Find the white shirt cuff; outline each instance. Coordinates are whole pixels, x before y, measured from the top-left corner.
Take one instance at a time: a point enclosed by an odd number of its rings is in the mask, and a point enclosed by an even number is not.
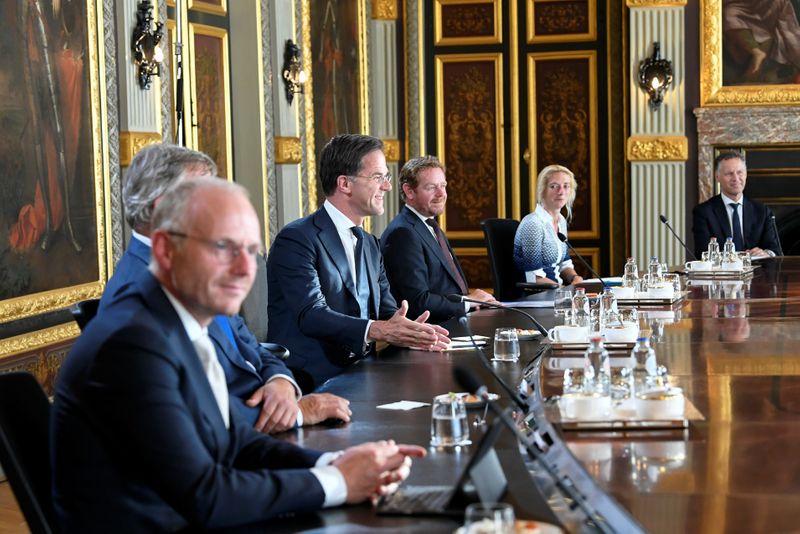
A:
[[[324,453],[319,458],[314,467],[310,469],[311,473],[317,478],[321,485],[325,496],[324,500],[323,507],[327,508],[341,505],[347,500],[347,487],[346,482],[342,474],[337,467],[329,464],[343,454],[341,451]]]
[[[375,321],[371,320],[368,320],[367,326],[364,333],[363,340],[363,345],[362,352],[365,353],[367,352],[370,341],[368,338],[368,334],[371,324]]]
[[[293,385],[295,389],[296,397],[298,399],[302,396],[302,392],[295,380],[291,377],[287,375],[283,374],[275,374],[270,377],[266,382],[268,383],[276,379],[280,378],[284,379],[288,381]]]

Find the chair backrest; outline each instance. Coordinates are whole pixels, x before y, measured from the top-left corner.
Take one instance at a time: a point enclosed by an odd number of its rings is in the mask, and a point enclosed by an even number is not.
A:
[[[253,334],[259,342],[264,342],[267,337],[267,325],[268,288],[266,270],[266,256],[260,256],[257,260],[257,269],[255,278],[252,289],[243,302],[240,313],[248,328]]]
[[[519,222],[513,219],[504,219],[492,218],[483,220],[481,224],[486,241],[494,290],[494,295],[497,300],[508,301],[520,298],[524,292],[515,284],[525,281],[524,275],[518,271],[514,264],[513,255],[514,239]]]
[[[51,473],[49,449],[49,423],[50,403],[44,391],[32,375],[26,372],[0,373],[0,461],[19,505],[33,534],[50,533],[55,530],[55,516],[51,491]]]
[[[100,299],[91,299],[79,302],[70,309],[71,314],[81,330],[83,330],[88,323],[97,313],[100,301]]]

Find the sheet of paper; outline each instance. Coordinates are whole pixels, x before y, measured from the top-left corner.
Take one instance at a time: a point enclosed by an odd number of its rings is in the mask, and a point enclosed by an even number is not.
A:
[[[603,281],[607,283],[612,285],[617,284],[622,284],[622,279],[621,275],[616,277],[603,277]],[[586,284],[600,283],[600,279],[596,278],[589,279],[584,279],[584,281],[577,285]]]
[[[457,340],[453,339],[449,345],[447,350],[471,349],[475,347],[472,342],[468,338],[465,340]],[[481,340],[476,338],[475,343],[480,347],[485,346],[487,342],[486,339]]]
[[[406,411],[423,407],[430,406],[430,403],[403,400],[395,402],[376,406],[378,409],[397,410]]]
[[[554,308],[554,300],[520,300],[522,301],[517,301],[501,302],[501,304],[508,307],[517,308]]]

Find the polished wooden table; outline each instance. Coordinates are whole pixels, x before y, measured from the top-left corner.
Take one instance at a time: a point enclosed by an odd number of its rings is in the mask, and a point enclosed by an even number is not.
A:
[[[593,500],[602,510],[611,510],[608,524],[619,531],[627,530],[625,513],[648,532],[784,532],[800,530],[800,456],[794,452],[800,444],[800,257],[766,260],[747,283],[691,284],[688,298],[675,308],[643,313],[642,325],[651,328],[659,363],[667,366],[674,385],[680,386],[705,419],[692,422],[687,430],[653,431],[549,431],[555,445],[569,447],[569,460],[606,494]],[[376,410],[377,405],[400,400],[430,401],[437,394],[458,390],[451,373],[454,365],[464,365],[480,374],[492,391],[503,393],[479,362],[475,350],[436,354],[388,348],[376,358],[362,362],[325,385],[324,389],[350,398],[354,422],[338,427],[317,427],[284,434],[284,438],[318,449],[332,450],[369,440],[387,438],[427,446],[430,424],[430,408],[405,412]],[[446,519],[380,517],[364,504],[271,521],[269,531],[382,532],[452,532],[459,523]],[[564,501],[553,497],[552,486],[507,432],[497,446],[510,486],[508,498],[520,518],[554,518],[541,515],[547,497],[563,520]],[[415,462],[409,484],[453,484],[469,457],[470,448],[456,451],[429,450],[429,457]],[[490,336],[497,326],[529,327],[524,318],[503,310],[480,310],[469,321],[476,333]],[[563,372],[547,364],[555,355],[547,352],[536,370],[537,398],[559,394]],[[511,384],[519,383],[523,368],[538,350],[539,341],[525,341],[520,364],[495,364],[496,371]],[[551,309],[530,310],[548,328],[556,322]],[[572,530],[588,530],[579,522],[565,522]],[[607,499],[622,507],[622,514],[614,512]],[[471,427],[475,443],[481,430]],[[499,404],[509,405],[505,394]],[[453,333],[464,333],[455,324]]]

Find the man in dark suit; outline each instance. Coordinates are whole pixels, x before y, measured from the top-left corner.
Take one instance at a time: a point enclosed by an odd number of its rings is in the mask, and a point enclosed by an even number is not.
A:
[[[738,251],[747,250],[754,257],[773,255],[781,249],[772,221],[773,213],[768,207],[743,195],[747,177],[746,163],[744,157],[736,152],[724,152],[717,157],[715,163],[715,178],[720,185],[721,193],[698,205],[693,210],[693,229],[695,249],[695,255],[699,258],[706,249],[711,237],[716,237],[720,244],[724,243],[727,237],[732,237]]]
[[[347,366],[371,354],[377,341],[432,350],[443,350],[449,341],[446,329],[426,323],[428,312],[423,313],[415,322],[406,318],[408,305],[404,301],[399,309],[390,292],[377,239],[363,230],[362,223],[367,216],[383,213],[384,195],[392,188],[381,140],[364,135],[344,134],[332,138],[322,150],[318,167],[321,185],[326,198],[323,207],[311,215],[288,224],[278,234],[269,253],[267,266],[269,331],[267,340],[287,346],[291,353],[288,364],[302,388],[320,386],[329,378],[338,374]]]
[[[409,312],[412,316],[429,310],[431,322],[443,322],[455,316],[462,315],[468,310],[469,303],[452,302],[446,299],[446,295],[457,294],[482,302],[497,303],[492,296],[479,288],[470,292],[463,270],[445,235],[435,218],[444,212],[447,199],[447,184],[444,167],[434,155],[410,159],[401,170],[399,179],[401,199],[405,205],[384,232],[381,238],[381,245],[387,275],[393,296],[398,300],[408,300]]]
[[[424,456],[425,449],[386,442],[369,443],[347,449],[341,455],[307,450],[254,431],[230,406],[225,378],[206,330],[217,314],[235,314],[253,283],[257,256],[262,250],[258,218],[243,188],[226,181],[206,177],[179,183],[163,197],[153,216],[151,267],[126,286],[102,314],[92,320],[67,357],[61,370],[52,411],[52,450],[55,509],[63,532],[157,532],[229,527],[263,520],[286,512],[311,510],[369,499],[408,475],[410,456]]]
[[[258,343],[239,315],[228,316],[220,315],[209,327],[209,335],[213,342],[226,375],[233,405],[257,430],[276,432],[303,425],[313,425],[331,417],[348,422],[351,414],[348,400],[328,393],[302,396],[292,374],[278,356]],[[116,298],[120,291],[146,269],[150,259],[150,226],[153,210],[166,189],[182,180],[215,175],[217,169],[215,163],[205,154],[179,146],[167,144],[154,144],[141,149],[133,159],[126,174],[123,197],[126,219],[133,230],[129,246],[118,263],[101,299],[100,306],[101,313]],[[272,346],[276,352],[283,352],[283,348]]]

